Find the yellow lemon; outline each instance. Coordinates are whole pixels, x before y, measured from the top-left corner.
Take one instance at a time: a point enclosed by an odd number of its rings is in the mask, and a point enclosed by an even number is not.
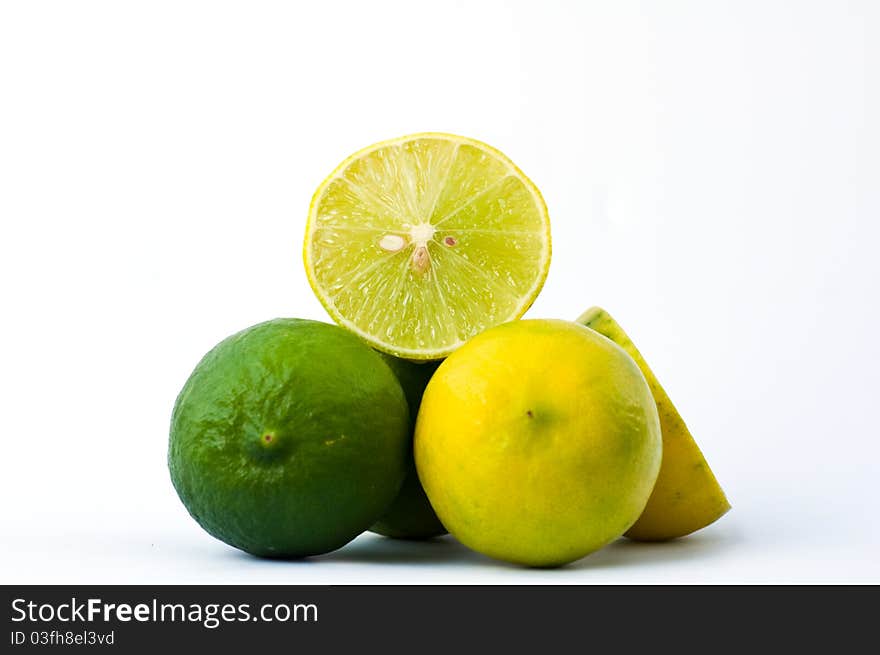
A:
[[[417,420],[414,450],[418,474],[433,507],[444,526],[466,546],[494,558],[531,566],[558,566],[578,559],[622,535],[639,517],[651,493],[661,463],[662,445],[659,418],[648,384],[633,359],[610,340],[582,326],[561,320],[522,320],[492,328],[470,340],[442,363],[426,388]]]

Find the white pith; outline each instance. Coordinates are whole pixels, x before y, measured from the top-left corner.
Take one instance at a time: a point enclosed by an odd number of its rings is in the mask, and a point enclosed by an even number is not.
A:
[[[429,241],[433,239],[436,229],[430,222],[424,222],[413,226],[409,231],[411,241],[417,246],[426,246]]]

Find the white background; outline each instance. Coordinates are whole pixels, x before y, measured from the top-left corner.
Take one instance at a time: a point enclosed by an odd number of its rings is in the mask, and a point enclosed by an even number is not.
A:
[[[880,582],[878,379],[880,164],[880,4],[872,2],[186,2],[4,2],[0,7],[0,350],[0,582],[481,583]],[[277,315],[327,319],[306,283],[299,250],[310,196],[323,177],[348,154],[377,140],[424,130],[453,132],[482,139],[506,152],[543,191],[551,213],[555,252],[547,284],[528,316],[573,318],[593,303],[607,307],[633,336],[688,422],[734,506],[728,516],[695,536],[661,546],[619,542],[561,571],[533,571],[495,563],[447,540],[408,545],[366,535],[338,552],[303,562],[265,562],[246,556],[209,537],[189,518],[170,485],[165,459],[170,411],[177,392],[204,351],[232,332]]]

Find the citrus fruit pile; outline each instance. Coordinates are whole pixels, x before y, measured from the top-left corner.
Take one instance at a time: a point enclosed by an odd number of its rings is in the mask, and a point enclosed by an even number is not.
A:
[[[449,533],[470,548],[494,558],[529,566],[558,566],[579,559],[623,535],[636,540],[665,540],[687,535],[717,520],[730,506],[687,427],[629,337],[604,309],[590,308],[577,321],[520,319],[542,289],[549,268],[551,248],[548,212],[538,189],[504,154],[476,140],[428,132],[379,143],[348,157],[317,189],[308,214],[303,257],[310,286],[336,324],[294,318],[269,320],[228,337],[202,358],[180,392],[172,413],[168,463],[174,488],[192,517],[212,536],[257,556],[297,558],[332,552],[367,530],[397,539],[426,539]]]

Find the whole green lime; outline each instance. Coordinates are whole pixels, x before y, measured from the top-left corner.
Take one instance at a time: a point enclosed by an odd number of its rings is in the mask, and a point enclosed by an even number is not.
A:
[[[393,501],[404,479],[411,456],[411,441],[407,402],[397,379],[383,358],[352,334],[336,326],[308,320],[278,319],[255,325],[224,340],[202,359],[182,389],[174,408],[170,430],[169,467],[175,489],[191,515],[207,532],[230,545],[262,557],[303,557],[328,552],[342,546],[372,525]]]
[[[446,530],[436,515],[419,480],[412,455],[410,455],[408,474],[396,498],[380,520],[371,527],[371,531],[389,537],[401,539],[426,539],[445,534]],[[385,360],[396,375],[405,394],[410,411],[410,436],[414,433],[416,419],[424,390],[432,376],[441,362],[414,362],[383,354]]]

